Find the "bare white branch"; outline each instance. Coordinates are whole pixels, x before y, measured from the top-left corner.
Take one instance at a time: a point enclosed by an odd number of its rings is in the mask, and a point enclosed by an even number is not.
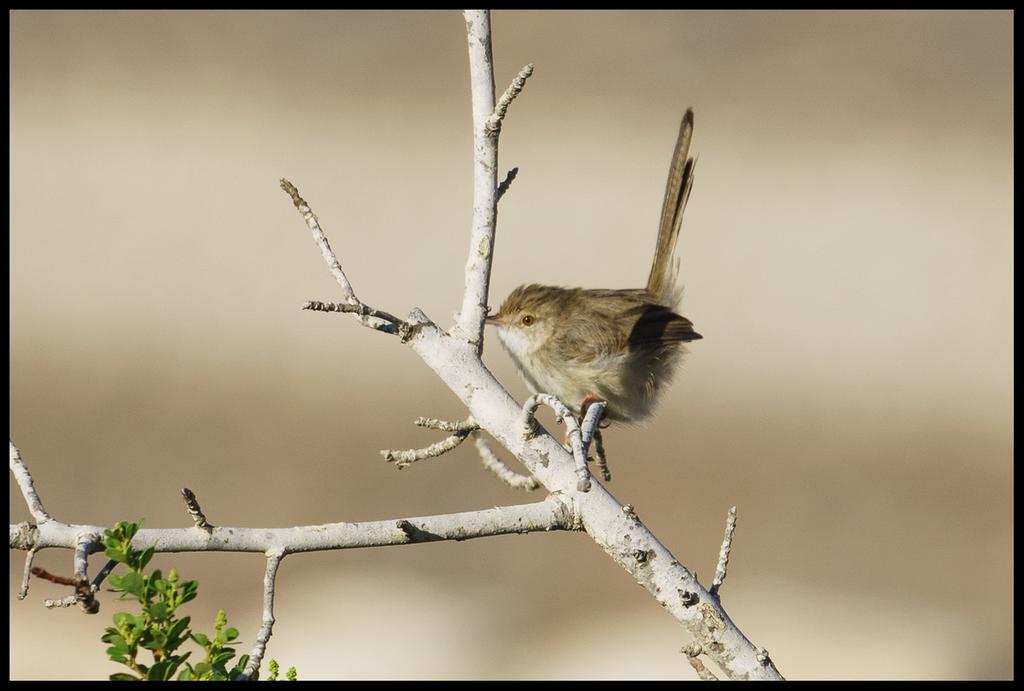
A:
[[[284,550],[275,550],[268,553],[264,582],[263,614],[261,626],[257,634],[255,643],[251,653],[249,661],[241,677],[248,680],[259,670],[275,621],[273,610],[277,572],[281,561],[285,555]]]
[[[541,483],[534,477],[517,473],[512,470],[503,462],[497,456],[479,433],[474,441],[484,467],[491,471],[512,488],[532,491],[540,487]]]
[[[709,590],[710,594],[714,596],[718,596],[718,592],[726,577],[731,548],[737,520],[737,509],[734,505],[728,512],[726,527],[714,578]]]
[[[497,137],[487,135],[486,125],[495,108],[494,83],[491,44],[490,15],[488,10],[465,10],[464,14],[467,30],[470,70],[474,150],[474,175],[473,216],[469,254],[465,269],[465,287],[462,306],[451,332],[453,336],[470,344],[478,356],[482,352],[484,320],[488,311],[487,302],[495,236],[497,193]]]
[[[562,498],[553,496],[540,502],[466,512],[400,519],[411,530],[397,529],[395,519],[353,523],[348,522],[285,528],[216,527],[209,533],[194,528],[140,529],[131,543],[136,550],[154,547],[156,552],[247,552],[270,553],[280,550],[293,553],[386,546],[450,540],[462,540],[499,535],[580,529],[571,507]],[[77,563],[84,554],[104,550],[101,538],[105,527],[68,524],[52,519],[27,530],[21,525],[12,525],[9,545],[10,549],[39,550],[49,548],[75,549]],[[76,563],[76,577],[82,567]]]
[[[10,468],[18,484],[30,512],[38,523],[44,523],[53,519],[44,509],[42,503],[34,488],[32,477],[22,459],[19,449],[10,441]]]

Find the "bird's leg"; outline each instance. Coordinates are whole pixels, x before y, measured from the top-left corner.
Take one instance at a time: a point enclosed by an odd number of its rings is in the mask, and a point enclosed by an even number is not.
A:
[[[592,394],[588,394],[582,401],[580,405],[580,418],[581,424],[586,415],[589,407],[593,404],[603,400]],[[599,425],[602,428],[606,428],[610,424],[606,421],[607,413],[607,409],[602,413]]]
[[[585,425],[588,418],[589,407],[599,402],[604,406],[600,412],[600,418],[595,422],[590,420],[589,425],[593,426],[583,430],[584,437],[583,441],[585,449],[589,447],[592,441],[594,453],[593,459],[588,455],[586,461],[595,460],[605,481],[612,480],[608,467],[601,434],[601,429],[607,428],[611,422],[607,418],[607,411],[606,402],[593,395],[587,395],[581,403],[581,428]]]

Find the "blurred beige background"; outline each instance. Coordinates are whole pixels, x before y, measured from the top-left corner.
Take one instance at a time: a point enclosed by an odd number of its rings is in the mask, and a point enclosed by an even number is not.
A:
[[[500,165],[521,170],[501,208],[491,304],[523,281],[610,288],[639,286],[648,272],[668,161],[680,114],[693,105],[700,163],[680,246],[686,313],[702,333],[653,424],[645,429],[615,428],[606,434],[615,479],[610,485],[703,581],[711,580],[727,508],[737,504],[741,518],[723,604],[789,678],[1007,678],[1012,676],[1012,30],[1010,13],[495,12],[492,23],[499,90],[529,61],[537,70],[505,122]],[[471,209],[469,89],[463,21],[457,12],[115,12],[15,12],[11,14],[11,429],[49,510],[61,520],[101,524],[144,516],[149,527],[187,525],[177,488],[192,487],[215,525],[278,526],[422,515],[536,500],[507,489],[481,468],[471,447],[398,473],[377,450],[426,445],[438,437],[409,424],[418,415],[456,418],[464,413],[454,397],[406,347],[342,318],[299,311],[304,299],[336,299],[336,287],[277,179],[289,177],[317,211],[361,298],[398,314],[418,305],[445,327],[459,304]],[[308,678],[693,678],[679,650],[689,636],[584,535],[554,534],[291,557],[282,566],[271,655]],[[38,581],[25,602],[15,600],[23,554],[11,552],[11,678],[102,678],[114,671],[98,638],[116,606],[107,600],[99,617],[43,609],[41,600],[66,593]],[[202,585],[190,613],[201,631],[222,605],[249,648],[260,618],[261,556],[206,554],[157,557]],[[526,390],[493,340],[485,359],[520,400]],[[70,552],[47,551],[36,564],[69,572]],[[10,521],[29,517],[12,481]]]

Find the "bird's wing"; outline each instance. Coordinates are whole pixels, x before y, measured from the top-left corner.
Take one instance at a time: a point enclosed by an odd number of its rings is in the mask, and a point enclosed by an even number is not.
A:
[[[628,339],[630,349],[647,348],[673,342],[687,342],[700,339],[703,337],[693,329],[693,323],[688,319],[661,305],[648,304],[637,309],[640,313],[635,325]]]

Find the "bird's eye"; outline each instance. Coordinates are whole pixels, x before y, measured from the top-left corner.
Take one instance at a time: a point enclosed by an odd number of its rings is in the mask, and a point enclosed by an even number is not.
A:
[[[535,322],[535,318],[532,314],[526,314],[521,317],[521,322],[523,326],[530,326]]]

